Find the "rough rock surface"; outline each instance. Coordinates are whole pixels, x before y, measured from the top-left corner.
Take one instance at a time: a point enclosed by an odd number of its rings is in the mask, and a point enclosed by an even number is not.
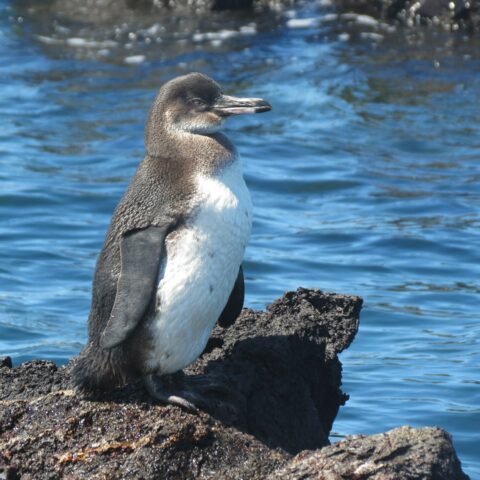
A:
[[[480,0],[474,0],[373,0],[334,0],[334,4],[343,11],[370,15],[385,21],[398,21],[403,24],[410,27],[425,25],[441,27],[451,31],[462,30],[473,32],[480,28]]]
[[[129,22],[137,22],[143,18],[149,17],[163,22],[168,16],[173,14],[204,15],[213,12],[230,11],[251,14],[278,10],[294,4],[296,0],[160,0],[48,0],[40,3],[34,0],[13,0],[13,5],[17,8],[24,11],[32,9],[42,16],[42,11],[47,10],[50,15],[74,25],[77,23],[103,25],[107,25],[124,21]]]
[[[357,330],[362,299],[310,290],[299,289],[287,293],[264,312],[245,310],[235,324],[226,330],[216,329],[203,355],[186,373],[192,377],[199,375],[208,376],[215,387],[208,393],[209,407],[195,415],[175,407],[153,404],[140,384],[129,385],[95,401],[82,398],[70,388],[69,371],[72,365],[60,368],[47,361],[32,361],[13,368],[9,359],[0,359],[0,479],[118,478],[167,479],[306,479],[386,478],[465,479],[447,433],[437,429],[414,430],[405,427],[383,435],[348,438],[343,442],[328,447],[328,434],[339,407],[348,398],[340,391],[341,365],[336,355],[349,346]]]
[[[62,477],[95,478],[103,475],[151,478],[194,478],[200,475],[206,478],[261,478],[288,459],[289,455],[328,444],[328,434],[339,407],[348,398],[340,391],[341,365],[336,355],[349,345],[357,330],[362,299],[339,295],[327,295],[317,290],[300,290],[288,293],[268,307],[267,313],[245,310],[235,324],[226,330],[216,329],[203,355],[186,373],[190,375],[207,375],[213,385],[222,384],[208,393],[210,404],[208,411],[194,416],[177,408],[153,405],[140,384],[129,385],[96,402],[81,398],[70,388],[68,372],[72,365],[58,369],[52,362],[34,361],[12,369],[8,364],[0,369],[0,457],[10,478],[39,478],[58,478]]]
[[[462,471],[449,434],[440,428],[428,428],[416,429],[404,426],[385,433],[368,436],[351,436],[342,441],[315,452],[303,452],[292,459],[285,467],[278,470],[268,477],[268,480],[295,480],[300,479],[323,480],[348,480],[352,479],[391,480],[407,479],[464,480],[469,479]]]

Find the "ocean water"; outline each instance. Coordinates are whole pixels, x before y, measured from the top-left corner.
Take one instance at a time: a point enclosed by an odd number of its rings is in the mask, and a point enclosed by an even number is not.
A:
[[[255,209],[253,233],[245,258],[247,305],[259,309],[286,291],[302,286],[362,296],[365,301],[358,337],[341,357],[344,367],[344,389],[351,397],[334,424],[333,442],[348,434],[381,432],[399,425],[439,426],[451,432],[464,469],[473,478],[480,478],[480,333],[479,310],[480,276],[480,47],[478,39],[437,31],[407,31],[378,23],[370,17],[350,15],[336,16],[330,8],[307,4],[282,13],[261,15],[219,13],[203,16],[106,15],[79,19],[43,2],[0,1],[0,354],[12,356],[15,364],[38,357],[64,363],[83,348],[94,264],[113,210],[143,154],[143,126],[149,106],[162,82],[189,71],[201,71],[217,79],[229,94],[268,98],[274,110],[267,114],[229,120],[227,131],[240,150]]]

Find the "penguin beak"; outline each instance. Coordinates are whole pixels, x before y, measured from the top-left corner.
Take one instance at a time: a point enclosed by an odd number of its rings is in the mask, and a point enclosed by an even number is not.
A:
[[[271,110],[272,108],[270,104],[264,100],[259,98],[241,98],[224,95],[220,96],[212,107],[214,112],[221,116],[226,116],[266,112]]]

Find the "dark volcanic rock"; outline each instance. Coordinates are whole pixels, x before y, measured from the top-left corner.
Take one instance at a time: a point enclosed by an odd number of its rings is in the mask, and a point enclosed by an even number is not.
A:
[[[221,11],[237,11],[248,14],[265,11],[274,11],[283,6],[293,5],[296,0],[161,0],[73,0],[45,0],[40,3],[34,0],[13,0],[14,7],[24,12],[30,10],[36,11],[42,16],[42,12],[48,12],[50,16],[55,16],[63,22],[67,22],[70,26],[83,24],[110,25],[114,23],[126,22],[131,23],[147,17],[161,22],[172,15],[181,14],[187,14],[193,17]]]
[[[229,401],[219,403],[214,410],[208,411],[212,416],[245,432],[251,433],[270,447],[279,447],[291,453],[296,453],[301,450],[315,448],[328,444],[328,435],[340,405],[344,404],[347,398],[340,390],[341,376],[341,365],[336,356],[352,342],[358,328],[358,320],[362,301],[357,297],[348,297],[341,295],[324,295],[316,290],[297,289],[297,292],[289,292],[268,307],[267,313],[245,310],[233,327],[224,332],[219,329],[214,330],[210,344],[218,346],[199,360],[189,372],[206,374],[212,377],[212,382],[228,382],[228,392],[221,395]]]
[[[458,30],[477,31],[480,26],[480,0],[373,0],[335,0],[335,5],[342,11],[366,14],[387,21],[398,21],[409,27],[424,25],[439,26],[449,30]]]
[[[11,357],[7,356],[5,357],[0,357],[0,368],[3,367],[13,368],[12,367],[12,362]]]
[[[95,401],[83,398],[70,388],[69,367],[57,368],[51,361],[29,361],[13,369],[9,359],[0,359],[0,479],[116,479],[210,479],[351,480],[383,479],[465,480],[449,434],[437,428],[413,429],[406,426],[381,435],[348,437],[345,441],[329,446],[327,437],[339,407],[347,398],[340,390],[341,366],[336,354],[349,346],[357,330],[362,299],[310,290],[300,289],[288,293],[268,307],[267,312],[244,310],[240,318],[228,330],[216,329],[203,355],[186,373],[191,380],[198,375],[208,376],[215,387],[208,393],[210,406],[197,414],[188,413],[176,407],[154,404],[139,383],[127,386]],[[292,458],[292,454],[304,449],[316,449],[325,446],[320,450],[303,452]]]
[[[68,379],[66,378],[63,370],[59,371],[56,365],[52,361],[35,360],[34,361],[26,362],[15,368],[11,368],[11,363],[9,368],[1,368],[0,373],[0,399],[13,398],[17,399],[22,398],[28,399],[51,392],[65,386]]]
[[[3,476],[9,478],[199,478],[264,478],[288,460],[291,454],[307,448],[314,449],[328,444],[328,434],[339,407],[347,398],[340,390],[341,366],[336,354],[349,345],[357,330],[362,299],[338,295],[328,295],[316,290],[299,289],[274,302],[265,313],[246,310],[228,330],[216,329],[202,357],[186,372],[188,376],[207,375],[215,387],[208,394],[210,405],[207,411],[194,416],[174,407],[153,404],[140,384],[129,385],[100,400],[92,401],[79,397],[69,386],[69,366],[57,369],[53,363],[41,361],[28,362],[15,368],[0,367],[0,463],[4,463]]]
[[[404,426],[382,434],[367,436],[352,436],[343,441],[324,448],[316,452],[305,452],[297,456],[284,467],[267,478],[271,480],[298,480],[302,479],[319,480],[329,479],[336,480],[408,480],[427,479],[438,480],[467,480],[468,476],[463,473],[449,434],[440,428],[428,428],[416,429]]]

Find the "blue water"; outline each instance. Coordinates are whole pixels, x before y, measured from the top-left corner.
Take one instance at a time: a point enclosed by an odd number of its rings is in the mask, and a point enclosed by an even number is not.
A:
[[[360,331],[353,345],[341,357],[344,367],[344,390],[352,396],[335,422],[333,440],[347,434],[380,432],[406,423],[414,426],[437,425],[451,432],[465,471],[479,479],[480,380],[479,313],[480,273],[480,77],[479,40],[438,32],[395,30],[361,17],[332,18],[327,10],[307,5],[280,15],[251,16],[219,14],[193,19],[135,17],[122,24],[96,26],[55,17],[50,9],[28,10],[28,4],[0,1],[0,354],[12,356],[16,364],[37,357],[64,363],[80,350],[85,340],[92,272],[112,212],[143,154],[143,124],[150,104],[162,82],[178,74],[198,70],[215,77],[230,94],[265,97],[274,105],[272,113],[229,121],[228,133],[240,149],[255,207],[253,234],[246,255],[247,305],[260,309],[287,290],[302,286],[358,295],[365,299]]]

